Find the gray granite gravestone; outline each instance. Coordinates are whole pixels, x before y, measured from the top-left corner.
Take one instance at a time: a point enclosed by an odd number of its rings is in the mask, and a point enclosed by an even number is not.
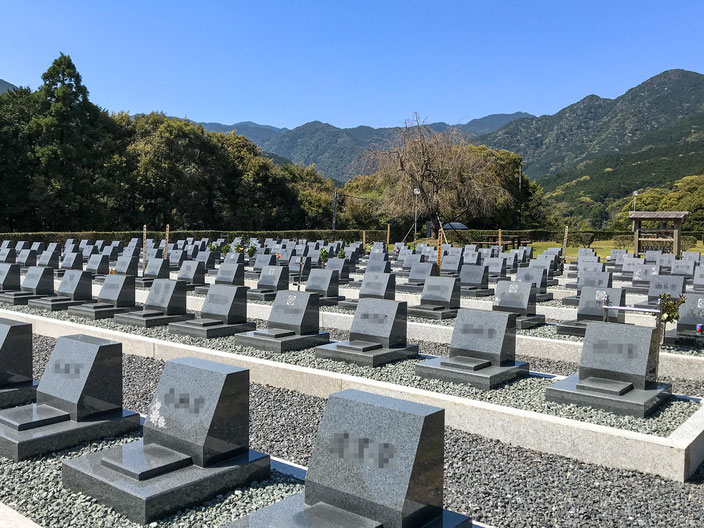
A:
[[[320,306],[332,306],[337,305],[340,301],[344,301],[346,297],[339,295],[338,271],[325,269],[312,269],[306,283],[305,291],[319,294],[319,302]]]
[[[440,270],[440,274],[443,275],[455,277],[458,277],[463,262],[462,259],[462,255],[447,255],[442,258]]]
[[[369,272],[386,273],[391,273],[391,263],[387,260],[370,260],[367,264],[365,271],[365,273]]]
[[[21,287],[20,282],[20,264],[4,263],[0,263],[0,294],[13,291],[19,291]]]
[[[559,335],[571,335],[583,337],[586,331],[586,326],[589,321],[602,321],[604,314],[604,302],[608,299],[609,304],[620,306],[625,306],[626,298],[626,290],[621,288],[585,286],[582,290],[579,300],[576,320],[557,323],[556,331]],[[608,321],[614,323],[625,323],[625,312],[618,310],[609,310],[608,315]]]
[[[693,289],[696,291],[704,291],[704,266],[701,265],[696,268],[694,275],[693,282]]]
[[[201,286],[205,284],[205,269],[203,261],[193,260],[183,262],[177,276],[177,281],[183,282],[187,291],[194,290],[197,286]]]
[[[37,264],[38,266],[49,267],[54,268],[54,269],[59,267],[60,252],[57,250],[54,251],[46,250],[40,254]]]
[[[291,282],[298,283],[299,281],[307,281],[312,268],[311,256],[294,255],[289,261],[289,277]]]
[[[669,254],[663,254],[657,257],[656,264],[660,266],[661,271],[669,271],[674,264],[676,260],[675,254],[667,253]]]
[[[478,265],[482,264],[482,256],[480,252],[473,250],[465,251],[463,255],[463,265]]]
[[[248,298],[251,299],[265,301],[271,301],[275,299],[279,291],[286,291],[289,287],[289,270],[288,266],[265,266],[260,273],[256,288],[248,291]]]
[[[395,299],[395,274],[391,273],[366,272],[363,277],[358,299],[348,299],[338,303],[338,307],[350,310],[356,310],[359,299],[364,298]]]
[[[101,255],[105,256],[108,258],[109,262],[115,262],[117,259],[119,255],[118,254],[118,248],[114,246],[105,246],[101,252]]]
[[[212,251],[207,250],[199,253],[196,258],[197,262],[202,262],[206,270],[214,269],[218,256],[219,255]]]
[[[223,263],[232,264],[245,264],[244,252],[230,252],[225,255]]]
[[[469,518],[443,509],[444,447],[444,409],[349,389],[329,396],[316,439],[306,477],[304,491],[228,524],[221,528],[442,528],[471,528],[472,524]]]
[[[644,303],[639,303],[634,306],[641,308],[656,308],[661,295],[668,295],[676,300],[685,293],[685,277],[681,275],[654,275],[650,277],[648,292],[648,300]]]
[[[456,317],[460,304],[460,286],[459,279],[454,277],[431,277],[426,278],[420,298],[420,304],[408,307],[407,314],[411,316],[438,320],[452,318]]]
[[[613,274],[610,272],[599,272],[583,271],[579,276],[577,280],[577,295],[565,297],[562,299],[562,303],[568,305],[575,306],[579,305],[581,293],[584,287],[594,287],[602,289],[612,287],[613,279]]]
[[[348,341],[335,342],[317,347],[315,351],[316,357],[375,367],[394,361],[414,357],[418,354],[418,345],[407,345],[406,339],[407,317],[407,303],[383,299],[361,298],[358,303],[352,323]]]
[[[421,262],[413,265],[408,275],[408,282],[402,286],[403,289],[412,292],[418,292],[422,291],[423,286],[427,278],[431,276],[437,276],[437,266],[436,262]]]
[[[185,250],[176,250],[169,252],[168,256],[169,268],[172,270],[176,270],[180,269],[183,263],[187,261],[187,256]]]
[[[138,272],[138,257],[132,256],[123,255],[118,258],[116,264],[115,270],[115,274],[122,275],[130,275],[136,277]]]
[[[109,260],[108,256],[99,254],[94,254],[90,256],[90,257],[86,265],[86,271],[90,272],[94,278],[97,275],[105,275],[109,273]]]
[[[650,281],[652,276],[660,275],[660,266],[656,264],[640,264],[635,266],[632,277],[632,287],[629,287],[628,291],[634,293],[647,293]]]
[[[82,254],[78,253],[67,253],[62,260],[60,266],[60,270],[83,270],[83,259]]]
[[[33,379],[32,324],[16,321],[0,317],[0,409],[13,407],[34,401],[37,383]]]
[[[589,406],[606,410],[616,414],[636,416],[642,418],[654,412],[657,407],[671,396],[672,385],[668,383],[657,383],[659,354],[658,331],[649,327],[598,322],[589,322],[587,326],[578,373],[556,382],[546,388],[546,400],[560,403]]]
[[[245,274],[245,267],[243,263],[223,262],[218,269],[214,281],[215,284],[221,284],[239,286],[244,286]],[[202,294],[207,294],[210,285],[206,284],[195,288],[195,293]]]
[[[65,310],[70,306],[74,306],[86,303],[92,301],[92,286],[91,273],[87,271],[69,270],[65,273],[56,291],[56,295],[28,300],[29,307],[51,311],[60,311]]]
[[[553,293],[547,291],[547,272],[544,268],[526,267],[517,270],[516,278],[516,282],[526,282],[531,284],[535,288],[536,294],[536,302],[545,302],[553,299]]]
[[[515,361],[515,314],[473,309],[460,309],[457,316],[450,345],[449,355],[424,361],[416,364],[416,375],[425,378],[439,379],[454,383],[465,383],[483,390],[490,390],[505,382],[527,374],[529,369],[528,363]]]
[[[268,479],[270,472],[269,456],[249,449],[249,370],[200,359],[186,357],[166,362],[145,421],[141,440],[63,461],[62,476],[63,486],[89,495],[135,522],[146,524],[175,511],[199,504],[211,497],[236,487],[245,486],[253,481]]]
[[[0,295],[0,302],[15,305],[26,305],[29,300],[52,295],[54,292],[54,270],[51,268],[34,266],[29,268],[25,277],[21,285],[20,291],[6,291]]]
[[[664,344],[669,345],[692,346],[700,347],[704,340],[704,294],[698,293],[688,293],[685,298],[684,303],[680,306],[678,311],[679,315],[677,322],[676,329],[669,330],[665,333]]]
[[[656,263],[659,257],[663,255],[663,252],[659,250],[649,250],[645,252],[645,262],[648,263]]]
[[[21,265],[24,268],[33,267],[31,266],[36,266],[37,262],[36,252],[30,249],[26,249],[21,251],[17,257],[17,263]]]
[[[169,324],[169,331],[173,333],[195,337],[210,338],[227,336],[256,329],[256,323],[247,322],[247,287],[222,284],[214,284],[209,288],[201,310],[201,317],[194,319]]]
[[[319,331],[319,301],[317,293],[297,291],[278,291],[267,324],[267,328],[238,334],[233,338],[236,344],[277,352],[284,352],[309,348],[329,342],[329,333]]]
[[[496,311],[505,311],[517,314],[516,323],[517,328],[522,329],[530,328],[545,323],[545,315],[536,315],[535,306],[535,290],[531,283],[523,282],[501,281],[497,285],[494,299],[492,309]]]
[[[71,335],[58,338],[36,392],[36,404],[17,407],[0,411],[0,455],[17,461],[48,452],[61,450],[82,443],[108,436],[116,437],[140,426],[139,415],[122,408],[122,347],[120,343],[85,335]]]
[[[106,276],[105,280],[97,297],[97,302],[86,303],[76,306],[71,306],[67,309],[71,314],[95,320],[110,318],[119,313],[126,313],[135,310],[135,277],[132,275],[119,275],[113,274]]]
[[[116,323],[138,326],[147,328],[166,325],[170,323],[192,319],[195,315],[186,311],[186,290],[184,282],[167,279],[155,279],[152,285],[142,311],[115,314],[114,319]]]
[[[465,262],[460,271],[459,279],[462,293],[468,296],[484,297],[494,295],[494,289],[488,287],[488,271],[486,266],[482,264],[468,264]]]
[[[84,260],[87,261],[89,260],[92,255],[99,254],[99,253],[98,249],[93,245],[85,245],[82,249],[82,255]]]
[[[16,261],[16,253],[15,249],[11,248],[5,248],[0,251],[0,263],[14,264]]]
[[[679,275],[684,276],[687,280],[691,280],[694,276],[696,261],[683,259],[684,260],[676,260],[673,264],[670,269],[670,275]]]
[[[261,273],[262,269],[267,266],[276,266],[276,256],[272,254],[258,254],[255,258],[253,266],[253,271],[257,274]]]
[[[325,269],[338,271],[338,284],[343,285],[347,285],[350,281],[350,267],[349,262],[345,259],[334,257],[330,257],[325,265]]]
[[[148,261],[143,277],[136,277],[135,282],[136,286],[143,287],[150,287],[156,279],[169,279],[170,275],[169,261],[165,259],[155,257],[149,260]]]

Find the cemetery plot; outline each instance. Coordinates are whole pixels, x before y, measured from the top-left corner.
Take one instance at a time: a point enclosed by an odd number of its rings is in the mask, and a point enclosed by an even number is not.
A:
[[[8,408],[35,401],[37,383],[33,379],[32,338],[32,324],[0,318],[0,409]]]

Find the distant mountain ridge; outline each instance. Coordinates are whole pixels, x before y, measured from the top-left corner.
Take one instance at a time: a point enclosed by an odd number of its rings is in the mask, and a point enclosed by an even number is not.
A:
[[[223,125],[219,123],[200,123],[208,130],[223,132],[234,130],[255,142],[265,151],[299,163],[308,164],[315,163],[318,170],[328,177],[341,183],[363,170],[362,159],[365,151],[373,144],[391,140],[398,131],[398,127],[382,128],[375,128],[364,125],[352,128],[340,128],[318,121],[311,121],[293,129],[280,128],[249,122],[244,122],[232,125]],[[494,114],[472,120],[467,123],[452,125],[442,122],[432,123],[428,125],[439,133],[451,127],[471,137],[492,132],[516,119],[536,117],[524,112],[517,112],[512,114]]]
[[[16,86],[4,80],[0,79],[0,93],[2,93],[6,91],[12,90],[17,88]]]
[[[493,133],[481,136],[477,139],[491,147],[510,150],[522,155],[526,165],[526,172],[530,177],[539,179],[555,172],[565,170],[591,158],[615,153],[648,134],[665,128],[704,110],[704,75],[694,72],[679,69],[666,71],[649,79],[614,99],[607,99],[594,95],[590,95],[554,114],[512,121]]]

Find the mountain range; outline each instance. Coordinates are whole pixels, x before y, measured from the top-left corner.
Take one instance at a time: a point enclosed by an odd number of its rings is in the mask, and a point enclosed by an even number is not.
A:
[[[0,93],[2,93],[9,90],[15,89],[17,87],[12,84],[8,82],[1,79],[0,80]]]

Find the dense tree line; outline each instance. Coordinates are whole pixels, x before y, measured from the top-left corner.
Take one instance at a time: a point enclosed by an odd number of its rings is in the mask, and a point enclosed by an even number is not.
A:
[[[23,87],[0,94],[0,231],[26,231],[133,230],[145,225],[155,228],[226,230],[327,229],[332,225],[334,182],[319,175],[314,166],[276,165],[250,140],[233,132],[225,133],[207,132],[200,124],[155,113],[132,116],[126,113],[111,114],[93,103],[70,56],[61,54],[42,76],[43,84],[35,91]],[[403,129],[383,155],[376,151],[375,174],[352,179],[339,191],[337,228],[383,229],[390,222],[397,232],[405,232],[413,223],[412,190],[421,188],[420,221],[461,221],[472,227],[535,227],[544,222],[540,188],[520,175],[521,158],[513,153],[472,146],[417,123]],[[397,155],[404,154],[405,170],[395,170]],[[426,171],[411,171],[415,163],[429,165]],[[419,154],[428,145],[431,153]]]
[[[160,113],[132,116],[124,113],[112,114],[93,104],[70,56],[61,54],[42,77],[43,83],[36,91],[21,88],[0,94],[0,177],[3,183],[0,198],[0,231],[110,230],[139,229],[144,223],[155,227],[167,224],[184,229],[224,229],[329,228],[332,207],[333,184],[311,168],[294,165],[278,167],[251,141],[234,133],[213,133],[187,120],[169,118]]]

